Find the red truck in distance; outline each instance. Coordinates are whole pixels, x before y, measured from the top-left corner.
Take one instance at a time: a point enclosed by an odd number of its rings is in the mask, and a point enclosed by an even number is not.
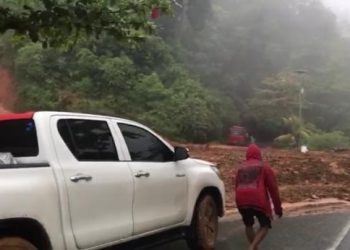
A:
[[[240,126],[232,126],[229,131],[228,139],[228,143],[229,145],[242,146],[246,146],[249,144],[250,140],[249,135],[247,131],[244,127]]]

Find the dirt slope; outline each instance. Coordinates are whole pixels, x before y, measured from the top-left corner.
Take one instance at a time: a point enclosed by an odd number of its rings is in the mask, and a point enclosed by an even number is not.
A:
[[[290,203],[332,197],[350,201],[350,151],[337,153],[338,152],[310,152],[306,154],[302,154],[296,151],[281,150],[268,148],[262,150],[264,160],[269,162],[277,175],[282,201]],[[235,171],[239,164],[245,157],[245,148],[241,147],[234,147],[222,145],[210,145],[186,145],[189,147],[191,156],[217,163],[222,173],[226,187],[227,197],[227,208],[234,208],[233,183],[233,178]]]
[[[15,89],[14,80],[11,75],[9,71],[7,69],[0,65],[0,114],[2,113],[6,113],[8,109],[12,108],[16,100]]]

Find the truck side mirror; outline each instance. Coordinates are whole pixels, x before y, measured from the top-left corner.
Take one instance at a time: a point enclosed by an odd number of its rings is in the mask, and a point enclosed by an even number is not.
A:
[[[175,161],[179,161],[184,160],[188,158],[189,158],[189,152],[188,154],[189,150],[187,148],[183,147],[175,147]]]

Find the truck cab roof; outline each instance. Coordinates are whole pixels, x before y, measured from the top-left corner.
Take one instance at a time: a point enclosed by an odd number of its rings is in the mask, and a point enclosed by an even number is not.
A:
[[[35,117],[48,117],[57,115],[68,116],[81,116],[87,118],[114,119],[119,121],[117,122],[125,122],[129,123],[138,124],[138,123],[127,119],[106,115],[99,115],[86,113],[72,112],[52,111],[27,111],[29,112],[17,113],[8,113],[0,114],[0,121],[11,120],[15,120],[32,119]]]

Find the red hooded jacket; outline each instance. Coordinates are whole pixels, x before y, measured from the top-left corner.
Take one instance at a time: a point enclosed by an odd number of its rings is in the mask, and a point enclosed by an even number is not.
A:
[[[282,210],[276,178],[270,166],[262,161],[261,151],[257,145],[253,144],[248,147],[246,155],[246,160],[242,163],[237,172],[235,185],[236,201],[237,206],[239,209],[246,208],[254,208],[263,212],[268,216],[272,218],[272,209],[270,199],[271,197],[275,213],[278,215],[282,215]]]

